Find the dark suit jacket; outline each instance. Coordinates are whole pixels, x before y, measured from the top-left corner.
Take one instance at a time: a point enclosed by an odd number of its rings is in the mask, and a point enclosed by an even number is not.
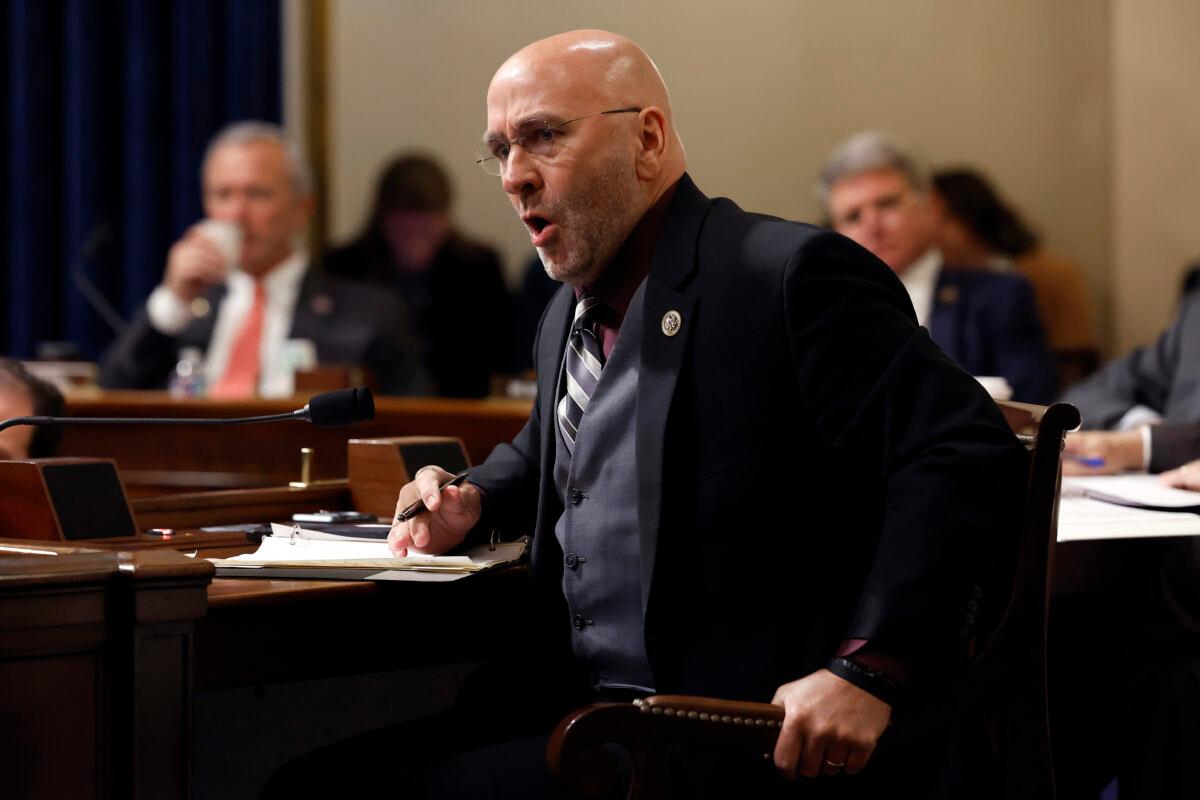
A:
[[[1152,450],[1151,470],[1158,471],[1174,467],[1200,456],[1200,293],[1194,292],[1186,296],[1176,319],[1152,345],[1135,349],[1127,355],[1114,361],[1067,392],[1062,399],[1077,406],[1081,412],[1084,428],[1097,429],[1113,428],[1132,407],[1144,405],[1164,417],[1164,424],[1151,428]]]
[[[311,267],[303,278],[289,337],[314,341],[320,363],[343,363],[369,367],[377,378],[381,390],[387,394],[413,395],[428,394],[428,380],[407,339],[403,310],[393,297],[362,286],[328,277]],[[127,332],[109,348],[101,363],[100,383],[104,388],[143,389],[163,388],[175,367],[181,347],[195,347],[206,350],[213,331],[218,305],[226,291],[222,284],[206,293],[212,312],[191,322],[178,336],[167,336],[151,326],[144,307]]]
[[[910,660],[919,675],[938,674],[959,664],[976,620],[992,599],[984,587],[1000,550],[1015,538],[1023,481],[1020,448],[987,393],[933,344],[916,322],[907,293],[885,265],[846,238],[820,229],[743,212],[728,199],[708,200],[685,175],[677,188],[645,288],[645,317],[637,396],[636,468],[646,646],[657,690],[769,701],[778,686],[822,667],[845,638],[865,638]],[[564,503],[553,483],[555,389],[574,302],[570,289],[562,289],[546,309],[535,350],[539,391],[529,421],[513,443],[499,446],[470,478],[487,492],[482,530],[495,523],[516,521],[534,532],[531,569],[555,636],[567,647],[568,614],[560,590],[563,557],[553,530]],[[668,309],[683,316],[679,334],[666,336],[659,326]]]
[[[444,396],[481,397],[489,393],[491,375],[508,372],[511,300],[503,279],[499,258],[495,251],[452,234],[437,254],[430,268],[428,289],[430,297],[428,341],[413,341],[422,353],[436,393]],[[363,239],[328,253],[322,265],[328,274],[392,287],[396,285],[393,265],[381,242]]]
[[[1013,388],[1013,400],[1035,403],[1049,403],[1057,393],[1054,361],[1047,347],[1030,285],[1022,276],[1012,274],[944,267],[939,274],[934,303],[928,323],[931,337],[938,345],[972,375],[1004,377]]]

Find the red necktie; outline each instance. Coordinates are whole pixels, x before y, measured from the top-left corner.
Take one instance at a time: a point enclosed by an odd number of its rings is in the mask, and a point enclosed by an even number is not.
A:
[[[210,396],[217,398],[243,398],[256,396],[260,365],[260,349],[265,307],[265,290],[261,281],[255,281],[254,300],[244,324],[234,343],[226,371],[209,392]]]

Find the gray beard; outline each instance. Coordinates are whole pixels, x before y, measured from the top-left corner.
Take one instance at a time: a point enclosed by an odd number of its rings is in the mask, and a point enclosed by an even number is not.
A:
[[[576,208],[569,209],[565,219],[568,229],[577,240],[562,259],[553,262],[540,247],[538,254],[548,275],[553,279],[574,286],[591,286],[614,258],[643,215],[641,195],[632,168],[624,154],[617,152],[605,163],[593,184],[595,190],[581,200]]]

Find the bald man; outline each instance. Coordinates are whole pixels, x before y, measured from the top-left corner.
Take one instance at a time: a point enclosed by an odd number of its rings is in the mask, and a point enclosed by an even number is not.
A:
[[[859,796],[960,795],[962,787],[940,744],[917,758],[872,761],[872,751],[902,693],[950,673],[964,661],[976,617],[993,610],[984,583],[1001,542],[1011,542],[1021,501],[1020,449],[989,397],[918,329],[905,290],[886,266],[846,238],[817,228],[747,213],[728,200],[709,200],[692,181],[663,80],[648,56],[629,40],[604,31],[576,31],[533,43],[504,62],[489,85],[481,167],[497,177],[551,277],[564,283],[544,314],[534,352],[539,391],[528,423],[512,443],[499,446],[462,487],[436,491],[447,472],[427,466],[399,494],[400,507],[423,497],[429,512],[390,531],[392,550],[441,553],[484,536],[497,525],[533,533],[531,641],[538,644],[519,680],[491,682],[491,693],[566,711],[574,702],[680,692],[777,703],[787,711],[773,761],[682,754],[683,796]],[[565,797],[545,776],[543,747],[556,716],[547,712],[539,732],[528,716],[507,735],[542,734],[464,753],[438,773],[439,796]],[[473,724],[461,724],[459,745],[478,745]],[[395,758],[416,752],[409,743],[395,745]]]

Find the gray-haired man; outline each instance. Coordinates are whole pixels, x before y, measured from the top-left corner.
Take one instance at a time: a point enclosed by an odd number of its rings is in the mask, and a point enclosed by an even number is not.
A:
[[[935,343],[973,375],[1003,377],[1012,388],[1014,399],[1029,402],[1048,402],[1055,396],[1055,373],[1028,282],[1017,274],[953,268],[945,265],[934,243],[933,221],[927,196],[928,177],[916,159],[880,132],[863,131],[845,140],[829,155],[821,171],[816,193],[834,229],[870,250],[895,272],[909,292],[920,324],[928,328]]]
[[[428,385],[406,338],[403,311],[394,298],[356,285],[330,279],[315,271],[300,243],[313,209],[312,175],[297,145],[277,126],[259,122],[240,122],[226,127],[210,142],[202,167],[203,202],[206,218],[191,227],[170,249],[164,277],[127,333],[116,342],[102,363],[101,384],[109,388],[155,388],[163,386],[185,347],[206,352],[204,369],[212,395],[230,397],[291,395],[293,389],[291,366],[285,353],[293,340],[312,342],[318,361],[370,366],[385,393],[420,394]]]

